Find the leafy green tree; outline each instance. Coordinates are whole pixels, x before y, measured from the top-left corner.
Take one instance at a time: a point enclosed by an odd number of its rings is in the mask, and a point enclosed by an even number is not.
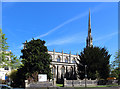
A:
[[[20,66],[20,61],[21,60],[17,59],[18,58],[14,55],[13,54],[10,50],[10,52],[7,51],[9,46],[8,46],[7,42],[7,38],[5,38],[5,34],[3,34],[1,28],[0,30],[0,67],[9,66],[13,68],[18,68],[16,67]],[[10,56],[11,60],[8,59],[7,56]]]
[[[110,75],[110,77],[115,77],[117,80],[119,77],[119,72],[120,72],[118,67],[117,67],[113,69],[112,68]]]
[[[15,87],[15,83],[16,85],[15,80],[17,79],[17,75],[15,74],[17,74],[17,70],[13,69],[15,70],[12,70],[10,74],[8,76],[12,82],[11,81],[11,86],[14,87]]]
[[[48,55],[48,50],[46,46],[45,45],[45,41],[43,41],[39,39],[35,40],[34,39],[29,42],[27,42],[23,45],[25,45],[25,47],[22,51],[21,49],[22,54],[21,59],[22,57],[22,65],[20,69],[18,69],[18,74],[22,74],[23,75],[23,79],[27,79],[34,76],[31,76],[36,72],[38,72],[38,74],[47,74],[48,79],[52,78],[51,77],[51,73],[50,64],[51,61],[49,53]]]
[[[115,59],[111,64],[111,75],[110,73],[111,77],[116,77],[118,79],[118,83],[120,86],[120,51],[119,49],[117,53],[116,51]]]
[[[9,48],[7,47],[9,47],[6,41],[7,39],[6,37],[5,39],[5,34],[3,34],[1,28],[0,31],[0,67],[6,66],[3,64],[8,64],[8,60],[7,62],[6,57],[7,56],[10,54],[5,51]]]
[[[111,55],[107,53],[109,52],[104,48],[96,47],[86,47],[85,49],[84,47],[84,52],[83,50],[79,56],[80,58],[79,63],[77,63],[78,65],[78,74],[80,79],[84,79],[85,77],[85,65],[87,65],[86,72],[87,70],[87,78],[90,79],[90,78],[93,79],[97,79],[95,78],[100,79],[107,79],[105,78],[109,77],[109,60]]]
[[[11,59],[9,64],[8,65],[13,69],[18,69],[19,68],[21,64],[21,60],[16,57],[18,56],[15,56],[11,51],[10,53],[10,59]]]

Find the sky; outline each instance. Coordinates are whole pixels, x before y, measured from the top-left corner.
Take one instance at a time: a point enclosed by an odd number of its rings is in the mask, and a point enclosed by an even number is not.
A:
[[[8,45],[10,46],[8,50],[10,50],[19,58],[21,54],[21,49],[23,49],[23,44],[26,40],[30,41],[32,38],[37,39],[45,40],[46,42],[45,46],[46,45],[49,51],[53,51],[54,48],[56,52],[60,52],[69,53],[76,54],[78,51],[79,55],[82,50],[83,52],[83,48],[86,47],[86,40],[88,33],[88,20],[89,10],[90,8],[91,16],[91,29],[93,40],[93,46],[105,47],[109,52],[112,56],[111,55],[110,61],[114,61],[115,52],[119,51],[118,50],[118,3],[116,2],[3,2],[2,5],[2,30],[3,32],[6,36]]]

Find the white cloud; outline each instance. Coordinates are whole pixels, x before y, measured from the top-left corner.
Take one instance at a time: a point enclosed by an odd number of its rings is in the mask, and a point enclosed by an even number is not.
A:
[[[74,21],[82,18],[86,16],[88,16],[89,12],[90,11],[86,11],[70,19],[65,21],[59,25],[52,29],[46,33],[38,36],[34,38],[37,39],[38,39],[46,36],[57,30],[62,27],[65,26],[65,25],[70,23]],[[101,4],[97,6],[92,9],[90,9],[91,13],[98,11],[103,8],[104,8],[105,5],[103,4],[105,3]]]
[[[86,36],[87,32],[80,32],[82,33],[78,33],[65,38],[57,39],[53,41],[49,42],[46,44],[47,46],[58,45],[64,45],[70,43],[68,44],[73,43],[85,43],[86,39]],[[103,40],[107,40],[109,38],[114,36],[118,34],[118,32],[114,32],[109,34],[108,35],[99,37],[100,38],[93,39],[93,43],[95,41],[99,41],[105,39]]]
[[[46,33],[38,36],[36,37],[34,37],[34,39],[38,39],[46,36],[57,30],[62,27],[65,26],[65,25],[70,23],[74,21],[84,17],[88,15],[88,11],[85,12],[74,17],[64,22],[52,29]],[[101,4],[97,6],[92,9],[91,10],[92,13],[99,10],[103,8],[104,4]],[[47,45],[58,44],[62,44],[67,42],[67,43],[71,41],[67,39],[66,40],[64,39],[65,40],[61,40],[57,43],[53,42],[50,44],[50,43]],[[31,40],[31,38],[28,40],[26,41],[29,41]],[[19,46],[22,47],[22,46],[23,45]]]
[[[94,41],[98,41],[103,39],[112,37],[118,34],[118,32],[114,32],[107,35],[103,36],[102,36],[98,38],[94,39]]]
[[[35,37],[35,39],[41,38],[46,36],[57,30],[65,25],[70,23],[76,20],[88,15],[88,11],[85,12],[79,15],[68,20],[64,22],[52,29],[46,33],[39,36]]]
[[[85,37],[86,39],[85,34],[87,32],[80,32],[82,33],[73,34],[75,35],[70,35],[66,37],[65,37],[59,39],[53,40],[50,42],[49,40],[48,43],[46,43],[47,46],[56,45],[62,45],[70,43],[84,43],[85,41]]]

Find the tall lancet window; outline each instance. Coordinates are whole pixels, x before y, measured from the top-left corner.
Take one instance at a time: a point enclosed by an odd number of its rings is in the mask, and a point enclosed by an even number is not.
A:
[[[65,62],[68,63],[68,57],[66,57]]]
[[[56,74],[56,67],[54,66],[53,65],[52,70],[53,78],[55,78]]]
[[[58,56],[57,61],[58,62],[60,62],[61,61],[60,56]]]
[[[72,61],[72,63],[75,63],[75,58],[73,58]]]
[[[61,73],[62,75],[65,71],[65,68],[63,66],[61,69]]]

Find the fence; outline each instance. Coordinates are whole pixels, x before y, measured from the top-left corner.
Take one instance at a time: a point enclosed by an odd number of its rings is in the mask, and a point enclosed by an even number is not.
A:
[[[90,80],[86,79],[86,81],[84,80],[66,80],[66,77],[64,80],[64,87],[81,87],[79,86],[84,87],[85,85],[85,81],[86,83],[86,85],[89,86],[96,86],[98,81],[96,80]]]

